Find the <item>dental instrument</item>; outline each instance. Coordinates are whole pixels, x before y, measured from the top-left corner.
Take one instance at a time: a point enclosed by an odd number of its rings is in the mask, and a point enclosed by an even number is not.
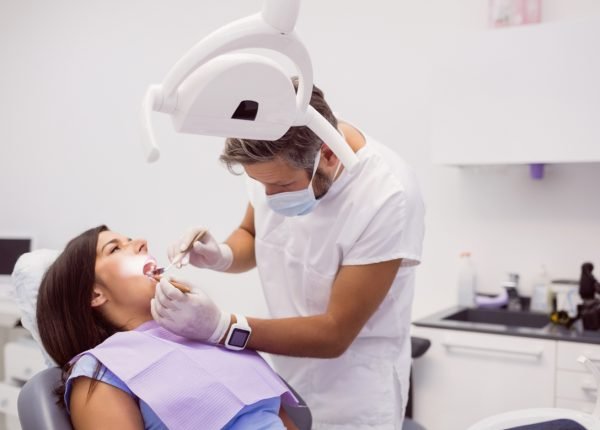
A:
[[[184,293],[190,293],[191,291],[191,289],[185,285],[178,282],[170,278],[169,283],[179,290]]]
[[[166,273],[173,267],[180,263],[187,256],[188,256],[194,245],[194,243],[201,240],[207,230],[203,230],[195,235],[186,248],[176,255],[169,265],[158,269],[155,262],[149,262],[144,265],[144,274],[156,280],[160,280],[160,277]],[[192,291],[186,286],[173,280],[168,281],[178,289],[186,294]]]
[[[162,276],[160,276],[170,268],[174,265],[172,264],[166,269],[162,268],[154,269],[149,270],[144,272],[144,276],[145,275],[153,279],[159,283]],[[184,293],[190,293],[191,289],[185,285],[176,281],[172,279],[169,279],[169,283],[179,290]]]
[[[233,22],[213,32],[199,42],[178,61],[169,72],[161,85],[153,85],[148,88],[143,101],[141,115],[142,140],[147,162],[153,162],[159,159],[160,153],[152,127],[152,112],[157,111],[170,114],[176,132],[235,138],[273,141],[279,139],[293,126],[307,126],[330,147],[348,171],[357,164],[358,158],[337,130],[309,104],[313,85],[313,72],[310,57],[306,48],[300,40],[294,30],[299,11],[300,0],[265,0],[261,12]],[[295,65],[299,79],[297,95],[289,76],[278,62],[262,54],[238,52],[257,48],[266,49],[285,56]]]

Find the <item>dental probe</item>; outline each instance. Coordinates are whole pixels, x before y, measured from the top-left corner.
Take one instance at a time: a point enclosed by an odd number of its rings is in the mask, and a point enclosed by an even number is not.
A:
[[[185,256],[189,253],[192,248],[194,243],[202,238],[206,232],[206,230],[204,230],[195,235],[193,239],[185,250],[179,253],[172,261],[167,267],[159,268],[152,271],[152,275],[155,276],[162,275],[170,270],[174,266],[182,261]]]

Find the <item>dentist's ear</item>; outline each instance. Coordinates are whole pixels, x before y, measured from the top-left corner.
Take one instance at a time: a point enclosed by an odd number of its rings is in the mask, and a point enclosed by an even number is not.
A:
[[[338,160],[339,160],[333,151],[325,144],[322,147],[321,159],[327,160],[326,161],[326,165],[329,166],[333,166],[338,164]]]
[[[106,303],[107,299],[102,289],[96,286],[94,286],[92,296],[91,305],[92,307],[96,307],[100,306],[105,303]]]

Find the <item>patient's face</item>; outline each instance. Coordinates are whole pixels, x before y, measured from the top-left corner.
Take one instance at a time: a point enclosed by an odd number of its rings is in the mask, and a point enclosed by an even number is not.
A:
[[[97,245],[97,252],[95,268],[96,282],[98,286],[112,304],[135,311],[149,312],[150,306],[150,301],[154,296],[156,281],[143,274],[143,265],[153,258],[148,255],[147,242],[142,239],[134,240],[112,231],[105,231],[100,233]]]

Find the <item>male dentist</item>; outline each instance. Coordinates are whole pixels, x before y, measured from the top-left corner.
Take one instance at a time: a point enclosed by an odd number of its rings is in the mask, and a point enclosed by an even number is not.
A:
[[[400,429],[407,400],[411,358],[410,347],[410,321],[416,266],[420,262],[424,228],[424,206],[414,174],[398,155],[351,125],[337,120],[318,88],[314,86],[310,104],[340,131],[360,161],[351,172],[345,170],[332,150],[306,127],[293,127],[278,141],[227,139],[221,159],[230,169],[241,164],[249,182],[249,204],[241,224],[224,243],[218,243],[208,231],[194,242],[201,229],[192,229],[168,251],[171,261],[194,241],[188,262],[196,267],[236,273],[258,268],[271,319],[262,319],[225,314],[200,290],[185,295],[164,279],[160,282],[152,306],[154,318],[169,330],[196,340],[224,343],[230,349],[248,348],[271,353],[276,369],[304,398],[312,410],[314,429]]]

